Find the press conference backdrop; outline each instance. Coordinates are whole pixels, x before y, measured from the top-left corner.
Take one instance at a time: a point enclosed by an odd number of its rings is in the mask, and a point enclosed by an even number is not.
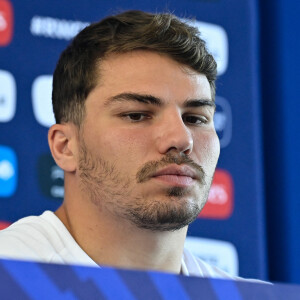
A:
[[[191,225],[188,232],[187,247],[198,256],[216,265],[233,274],[247,277],[266,278],[267,265],[265,239],[265,227],[260,112],[257,19],[257,8],[254,1],[231,0],[227,1],[199,1],[193,0],[179,1],[146,0],[135,3],[131,1],[103,0],[76,1],[58,0],[49,1],[43,0],[22,1],[0,0],[0,219],[3,227],[24,216],[42,213],[45,209],[54,210],[61,204],[64,192],[63,185],[64,174],[60,168],[56,166],[49,152],[47,141],[47,130],[54,121],[51,105],[51,90],[52,74],[60,54],[75,34],[91,22],[99,20],[107,15],[128,9],[140,9],[152,12],[163,11],[171,11],[184,19],[193,18],[192,23],[200,29],[209,49],[218,62],[218,76],[215,123],[221,146],[221,155],[207,204],[197,220]]]

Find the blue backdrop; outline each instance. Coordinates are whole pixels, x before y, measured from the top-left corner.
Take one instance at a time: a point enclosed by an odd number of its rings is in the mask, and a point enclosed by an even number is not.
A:
[[[300,170],[300,137],[299,122],[300,104],[299,100],[300,90],[300,62],[299,58],[300,48],[299,30],[300,26],[299,16],[300,12],[300,1],[285,0],[271,1],[261,1],[261,35],[262,55],[261,64],[262,72],[263,102],[264,116],[263,120],[264,130],[265,166],[266,183],[268,236],[270,269],[270,278],[274,280],[300,283],[300,241],[299,237],[300,225],[300,195],[299,190]]]

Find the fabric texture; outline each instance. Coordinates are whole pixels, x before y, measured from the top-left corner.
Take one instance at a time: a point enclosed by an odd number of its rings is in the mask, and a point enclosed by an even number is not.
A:
[[[30,216],[19,220],[0,232],[0,257],[10,259],[35,261],[49,263],[72,264],[99,267],[80,247],[60,220],[52,211],[45,211],[41,216]],[[182,259],[181,274],[188,276],[207,277],[241,280],[243,279],[238,277],[233,277],[217,268],[208,264],[193,255],[185,248]]]

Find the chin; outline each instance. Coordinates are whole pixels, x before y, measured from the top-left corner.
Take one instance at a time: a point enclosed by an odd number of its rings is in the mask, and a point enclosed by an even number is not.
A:
[[[145,229],[153,231],[174,231],[179,230],[187,226],[196,219],[200,212],[204,204],[199,203],[198,199],[190,197],[184,196],[177,196],[167,196],[172,201],[166,201],[166,199],[156,199],[135,207],[131,207],[130,212],[127,216],[133,224],[142,229]]]

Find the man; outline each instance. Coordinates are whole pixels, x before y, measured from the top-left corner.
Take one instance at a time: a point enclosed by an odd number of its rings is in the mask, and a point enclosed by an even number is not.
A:
[[[171,14],[153,14],[136,11],[128,11],[91,25],[78,34],[70,45],[62,54],[55,70],[53,81],[53,107],[57,123],[50,128],[48,138],[51,152],[56,162],[65,171],[65,196],[62,206],[54,213],[47,211],[42,216],[24,218],[0,233],[0,253],[3,257],[59,263],[69,263],[139,269],[148,269],[188,275],[229,278],[227,274],[195,258],[183,248],[188,226],[197,216],[206,202],[220,150],[219,141],[214,128],[216,62],[207,50],[196,29],[185,24]]]

